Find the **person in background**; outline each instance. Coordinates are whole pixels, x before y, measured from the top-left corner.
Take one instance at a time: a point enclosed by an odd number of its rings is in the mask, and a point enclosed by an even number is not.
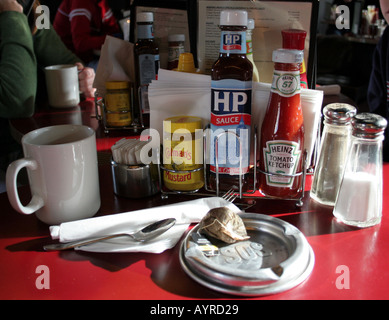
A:
[[[15,0],[0,0],[0,191],[4,191],[4,176],[9,163],[22,156],[22,150],[20,144],[11,137],[8,119],[30,117],[35,113],[35,104],[37,92],[44,89],[38,85],[38,75],[47,65],[64,64],[77,64],[79,69],[79,89],[87,97],[93,97],[95,90],[92,86],[95,74],[93,69],[84,67],[81,59],[68,50],[56,33],[52,26],[48,29],[36,29],[35,22],[37,17],[36,8],[40,3],[36,0],[28,18],[23,12],[23,7]]]
[[[367,98],[370,111],[380,115],[389,120],[389,29],[387,26],[374,51],[373,58],[372,70],[368,87]],[[383,143],[383,160],[389,163],[389,128],[387,127],[385,131],[385,139]],[[386,22],[389,22],[389,0],[380,0],[380,8]]]
[[[106,35],[116,35],[120,33],[120,29],[116,19],[112,11],[109,7],[105,0],[64,0],[59,7],[56,14],[53,25],[55,29],[67,47],[86,62],[88,66],[92,67],[96,70],[98,60],[99,52],[105,40]]]

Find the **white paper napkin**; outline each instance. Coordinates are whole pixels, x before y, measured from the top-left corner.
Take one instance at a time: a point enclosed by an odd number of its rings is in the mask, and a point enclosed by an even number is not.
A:
[[[163,234],[151,240],[144,243],[135,242],[126,237],[104,241],[78,248],[79,250],[95,252],[141,252],[160,253],[167,249],[173,248],[191,223],[198,223],[209,210],[213,208],[226,206],[235,212],[240,212],[239,208],[227,201],[219,197],[207,197],[169,205],[140,210],[86,219],[63,223],[58,226],[50,226],[50,232],[52,239],[59,239],[60,242],[67,242],[125,232],[133,233],[139,230],[150,223],[167,218],[176,218],[176,223],[173,227]]]
[[[125,81],[134,82],[135,78],[133,48],[133,44],[127,41],[107,35],[105,41],[101,49],[101,53],[93,85],[97,90],[100,96],[105,97],[105,85],[106,81]]]
[[[183,115],[199,117],[203,120],[203,126],[208,125],[210,118],[211,84],[211,80],[210,76],[199,74],[195,74],[159,69],[158,76],[158,80],[153,80],[149,86],[148,94],[150,107],[150,127],[158,131],[161,139],[163,135],[163,120],[170,117]]]

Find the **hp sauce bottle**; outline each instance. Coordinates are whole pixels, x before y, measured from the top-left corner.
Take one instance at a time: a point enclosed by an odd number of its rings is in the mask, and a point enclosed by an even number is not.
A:
[[[250,162],[251,112],[253,65],[246,56],[246,45],[247,11],[221,11],[220,18],[221,39],[219,57],[212,67],[211,80],[211,128],[210,151],[210,187],[217,190],[227,190],[232,189],[242,191],[247,190],[247,180]],[[216,172],[219,173],[217,182]]]

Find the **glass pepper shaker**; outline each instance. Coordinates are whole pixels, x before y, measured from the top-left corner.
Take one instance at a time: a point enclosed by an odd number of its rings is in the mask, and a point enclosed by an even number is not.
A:
[[[310,193],[311,198],[320,203],[325,205],[334,206],[336,198],[338,192],[342,177],[350,140],[351,130],[351,120],[356,113],[356,108],[348,104],[340,103],[333,103],[328,105],[323,109],[324,119],[324,126],[317,165],[315,169],[312,186]]]
[[[387,120],[381,116],[371,113],[362,113],[356,115],[352,121],[352,131],[351,144],[347,159],[343,177],[334,209],[333,213],[335,217],[345,224],[360,227],[368,227],[380,223],[382,215],[382,198],[383,194],[382,183],[382,142],[384,138],[384,131],[387,125]]]

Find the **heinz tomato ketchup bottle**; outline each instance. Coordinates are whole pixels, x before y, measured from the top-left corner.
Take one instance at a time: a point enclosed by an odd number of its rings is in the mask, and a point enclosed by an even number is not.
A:
[[[303,151],[304,141],[304,124],[300,96],[300,64],[303,58],[302,51],[285,49],[278,49],[273,52],[274,72],[270,96],[266,112],[261,129],[260,150],[260,162],[259,185],[260,192],[268,197],[283,198],[294,198],[298,196],[302,184],[303,174],[295,175],[302,172]]]
[[[253,65],[246,56],[246,45],[247,11],[237,11],[227,10],[220,13],[220,20],[221,38],[219,59],[212,65],[211,100],[211,124],[210,159],[210,184],[212,188],[216,189],[216,169],[219,173],[219,187],[223,190],[236,189],[247,190],[247,179],[250,162],[251,110]],[[218,147],[216,151],[216,138]],[[218,161],[216,166],[216,154]]]

